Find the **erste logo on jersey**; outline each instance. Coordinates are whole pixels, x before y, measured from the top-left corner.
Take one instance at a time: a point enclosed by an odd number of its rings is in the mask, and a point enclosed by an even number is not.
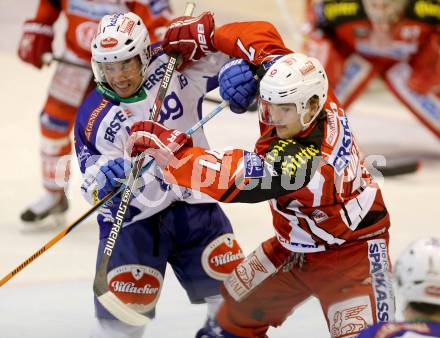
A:
[[[202,254],[201,261],[205,272],[211,277],[218,280],[224,280],[245,257],[233,234],[229,233],[217,238],[206,246]]]
[[[133,264],[120,266],[110,271],[107,276],[109,288],[116,296],[131,308],[141,313],[143,313],[153,309],[159,297],[162,285],[163,285],[163,275],[157,270],[147,266]]]
[[[336,151],[336,156],[333,161],[332,165],[333,165],[337,174],[341,175],[344,169],[349,165],[350,161],[351,148],[353,144],[351,131],[349,126],[347,117],[344,115],[339,118],[340,123],[342,126],[343,132],[342,139],[339,143],[339,147]]]
[[[119,130],[121,130],[123,122],[127,121],[127,117],[126,115],[124,110],[124,112],[121,110],[116,113],[113,118],[109,125],[105,130],[104,139],[112,143],[114,143],[116,135],[117,134]]]

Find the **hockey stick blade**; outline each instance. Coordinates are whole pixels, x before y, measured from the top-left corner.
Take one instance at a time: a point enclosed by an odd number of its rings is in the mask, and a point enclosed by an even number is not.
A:
[[[113,313],[118,313],[118,319],[123,322],[133,326],[142,326],[147,324],[151,319],[139,313],[132,309],[125,303],[120,300],[116,295],[111,292],[107,292],[102,295],[98,297],[98,301],[107,309],[112,309]]]
[[[98,269],[98,270],[93,287],[98,300],[104,307],[118,319],[123,322],[130,325],[137,326],[142,326],[147,324],[150,320],[150,318],[139,313],[135,310],[129,307],[129,305],[123,302],[113,293],[107,288],[102,289],[98,286],[103,285],[107,285],[107,275],[106,270]],[[104,256],[102,260],[107,260],[106,265],[108,264],[109,256]]]

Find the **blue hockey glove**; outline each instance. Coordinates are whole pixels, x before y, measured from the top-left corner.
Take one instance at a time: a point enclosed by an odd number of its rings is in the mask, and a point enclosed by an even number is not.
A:
[[[235,59],[224,64],[219,73],[219,78],[220,94],[223,99],[229,102],[230,108],[234,113],[244,113],[255,98],[257,93],[258,82],[254,77],[250,64],[241,59]]]
[[[98,198],[101,199],[116,187],[120,185],[122,180],[126,178],[129,174],[132,167],[131,162],[123,158],[118,158],[108,161],[107,163],[99,168],[98,174],[96,178],[98,183],[99,188],[98,193]]]

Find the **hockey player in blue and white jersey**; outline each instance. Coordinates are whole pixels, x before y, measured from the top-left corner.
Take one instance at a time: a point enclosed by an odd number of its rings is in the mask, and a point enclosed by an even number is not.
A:
[[[434,238],[425,238],[417,241],[411,244],[400,256],[395,266],[395,274],[401,297],[404,302],[404,310],[405,322],[383,323],[378,324],[366,329],[358,335],[358,338],[429,338],[440,337],[440,239]]]
[[[160,294],[167,262],[171,265],[179,281],[187,293],[192,303],[208,302],[208,320],[212,318],[221,300],[219,293],[220,283],[244,257],[240,247],[234,237],[230,223],[218,204],[203,194],[168,184],[160,178],[160,169],[153,165],[141,176],[110,262],[108,274],[109,288],[123,301],[139,311],[153,317],[156,303]],[[131,169],[130,157],[125,153],[131,127],[135,122],[147,119],[154,103],[169,58],[158,45],[150,45],[148,33],[139,17],[132,13],[104,16],[100,23],[97,34],[92,43],[92,64],[97,87],[80,107],[75,126],[75,142],[76,152],[84,181],[81,188],[84,196],[90,203],[94,203],[111,191],[127,176]],[[216,74],[228,57],[216,53],[186,68],[183,72],[175,71],[158,120],[166,126],[184,131],[198,122],[201,116],[203,95],[217,85]],[[92,337],[142,337],[145,327],[132,327],[117,320],[95,300],[97,323]],[[119,202],[117,198],[102,209],[97,217],[100,229],[98,256],[99,262]],[[198,146],[207,147],[207,141],[202,130],[192,135],[193,142]],[[197,337],[203,337],[204,328],[197,333]],[[205,32],[212,31],[206,27]]]

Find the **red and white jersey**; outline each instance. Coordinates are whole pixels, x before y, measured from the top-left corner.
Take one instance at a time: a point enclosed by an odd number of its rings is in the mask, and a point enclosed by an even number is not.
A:
[[[278,240],[286,248],[295,252],[316,252],[351,241],[373,237],[386,232],[389,226],[389,218],[379,188],[360,161],[359,150],[344,111],[329,89],[328,100],[316,121],[308,129],[292,138],[280,139],[273,128],[262,125],[260,138],[254,152],[238,149],[218,151],[194,147],[184,147],[175,155],[179,161],[167,167],[166,179],[179,185],[198,190],[222,202],[232,202],[253,203],[269,199],[273,217],[273,222]],[[227,54],[246,59],[257,65],[269,60],[278,54],[286,54],[292,52],[284,46],[274,27],[269,23],[234,23],[219,28],[214,35],[216,48]]]
[[[389,226],[389,217],[379,188],[359,159],[359,151],[344,111],[338,104],[331,95],[315,124],[301,134],[289,139],[279,139],[273,129],[263,130],[263,134],[257,143],[255,152],[238,149],[223,151],[208,150],[195,147],[184,147],[177,155],[179,162],[167,168],[166,180],[190,188],[198,190],[222,202],[231,202],[253,203],[269,199],[273,217],[273,225],[278,239],[285,248],[295,252],[316,252],[351,241],[373,237],[386,232]]]
[[[330,95],[316,124],[304,132],[294,137],[294,140],[302,145],[309,155],[319,152],[316,156],[315,170],[307,184],[299,189],[270,201],[276,235],[283,246],[293,251],[309,252],[324,250],[329,246],[343,244],[348,241],[371,237],[386,232],[389,226],[389,217],[382,198],[380,190],[360,160],[360,152],[345,112],[333,96]],[[263,126],[265,132],[256,145],[256,151],[267,159],[281,155],[286,141],[270,135],[276,135],[273,130]],[[299,172],[303,164],[301,160],[304,156],[298,156],[302,151],[291,154],[286,154],[281,166],[291,173]]]
[[[159,38],[154,34],[157,28],[167,26],[170,18],[170,12],[167,0],[156,0],[152,1],[144,0],[40,0],[35,20],[50,25],[54,23],[62,12],[65,14],[67,21],[67,29],[65,35],[65,40],[66,48],[84,61],[89,62],[91,57],[90,46],[92,40],[99,22],[103,16],[119,12],[127,12],[132,11],[141,17],[150,33],[150,39],[154,42]]]

